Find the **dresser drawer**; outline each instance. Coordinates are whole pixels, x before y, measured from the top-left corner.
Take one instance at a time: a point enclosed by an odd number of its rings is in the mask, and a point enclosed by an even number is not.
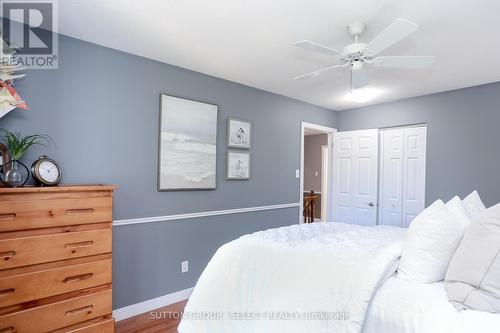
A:
[[[111,283],[112,271],[112,263],[111,259],[107,259],[97,261],[78,264],[62,267],[54,268],[22,274],[0,277],[0,307],[17,304],[46,297],[57,295],[72,291]]]
[[[112,250],[112,233],[111,229],[96,230],[62,233],[0,240],[0,270],[54,261],[93,255],[103,253],[110,253]]]
[[[42,228],[64,225],[84,224],[89,223],[112,222],[112,197],[90,197],[88,198],[61,198],[57,199],[6,201],[0,206],[0,231]]]
[[[107,320],[91,324],[86,326],[73,329],[69,328],[63,331],[66,333],[114,333],[114,320],[112,319],[107,319]]]
[[[39,333],[52,331],[60,328],[69,326],[84,321],[103,316],[112,312],[111,296],[112,292],[111,289],[102,292],[69,299],[45,305],[0,316],[0,332],[32,333]],[[104,330],[86,331],[81,329],[70,332],[107,332]]]

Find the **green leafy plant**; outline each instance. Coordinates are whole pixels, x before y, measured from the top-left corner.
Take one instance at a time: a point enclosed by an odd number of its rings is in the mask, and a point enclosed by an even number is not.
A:
[[[48,147],[53,140],[49,136],[41,134],[37,134],[24,136],[19,132],[11,132],[2,128],[0,137],[3,142],[8,149],[10,153],[13,160],[19,160],[26,152],[29,148],[35,145],[40,145],[46,147]]]

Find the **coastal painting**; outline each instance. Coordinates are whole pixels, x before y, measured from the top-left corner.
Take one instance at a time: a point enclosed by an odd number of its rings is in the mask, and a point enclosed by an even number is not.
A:
[[[216,152],[217,130],[218,106],[197,101],[162,94],[160,102],[160,130],[158,186],[158,191],[189,190],[208,190],[216,188]]]

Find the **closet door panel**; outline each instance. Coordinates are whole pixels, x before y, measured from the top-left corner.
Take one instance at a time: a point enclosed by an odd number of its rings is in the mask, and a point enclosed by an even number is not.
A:
[[[425,196],[426,140],[426,127],[411,127],[403,129],[404,145],[403,149],[404,153],[403,178],[403,227],[408,227],[411,222],[425,207]]]
[[[333,154],[334,162],[334,182],[333,201],[335,222],[350,223],[365,225],[376,225],[377,221],[378,166],[378,129],[366,130],[339,132],[335,134],[335,141]]]
[[[396,129],[385,130],[381,132],[382,157],[381,170],[381,179],[382,183],[380,195],[381,195],[381,220],[380,224],[391,225],[402,227],[402,218],[403,166],[404,132],[402,128]]]

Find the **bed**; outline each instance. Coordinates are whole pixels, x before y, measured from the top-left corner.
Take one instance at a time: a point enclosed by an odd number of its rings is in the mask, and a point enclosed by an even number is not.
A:
[[[183,319],[178,329],[182,333],[274,333],[278,332],[295,333],[313,332],[378,333],[453,333],[492,332],[500,327],[500,315],[471,311],[457,312],[447,299],[443,284],[422,285],[403,281],[395,276],[406,230],[388,226],[366,227],[337,223],[313,223],[268,230],[244,236],[221,247],[216,253],[201,276],[186,307]]]

